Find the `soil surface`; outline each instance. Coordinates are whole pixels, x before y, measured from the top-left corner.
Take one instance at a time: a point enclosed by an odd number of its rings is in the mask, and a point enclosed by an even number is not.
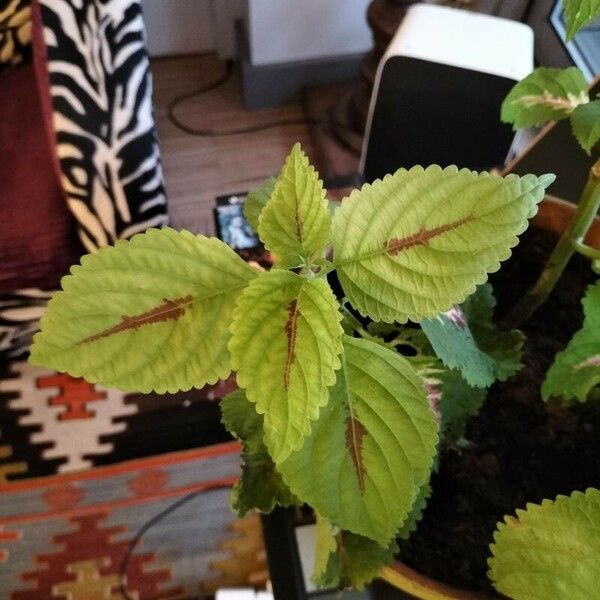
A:
[[[539,503],[543,499],[600,486],[600,399],[565,407],[556,402],[543,403],[539,392],[544,376],[556,353],[564,347],[583,320],[580,302],[587,284],[595,280],[588,261],[575,256],[549,300],[522,328],[527,337],[523,361],[526,366],[508,382],[494,384],[479,415],[469,420],[465,437],[472,445],[466,449],[446,447],[441,453],[439,471],[432,476],[433,493],[419,527],[409,540],[400,544],[400,560],[418,571],[441,581],[470,590],[493,591],[487,579],[489,548],[497,522],[529,502]],[[534,282],[556,241],[555,235],[538,230],[527,230],[512,257],[491,279],[498,302],[496,316],[502,315],[519,296]]]

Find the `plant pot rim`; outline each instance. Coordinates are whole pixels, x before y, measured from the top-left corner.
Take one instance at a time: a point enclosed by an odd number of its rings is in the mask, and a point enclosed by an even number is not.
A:
[[[453,587],[421,574],[400,562],[395,562],[391,566],[383,568],[380,572],[379,576],[394,587],[410,595],[417,600],[489,600],[502,597],[498,594],[494,596],[483,593],[470,592]],[[532,220],[532,224],[542,229],[561,235],[575,211],[575,205],[557,197],[547,195],[541,204],[538,212]],[[600,250],[600,217],[596,217],[586,237],[586,243],[595,248]]]

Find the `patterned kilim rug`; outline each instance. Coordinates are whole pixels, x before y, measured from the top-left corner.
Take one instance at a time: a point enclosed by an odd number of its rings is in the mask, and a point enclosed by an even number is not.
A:
[[[238,585],[257,578],[265,570],[260,523],[256,516],[237,522],[229,509],[229,492],[239,473],[239,445],[230,441],[219,422],[217,402],[211,401],[232,387],[228,383],[176,395],[125,394],[16,361],[5,365],[0,377],[0,598],[15,600],[63,599],[68,600],[196,598],[212,593],[219,584]],[[204,445],[191,451],[178,449]]]

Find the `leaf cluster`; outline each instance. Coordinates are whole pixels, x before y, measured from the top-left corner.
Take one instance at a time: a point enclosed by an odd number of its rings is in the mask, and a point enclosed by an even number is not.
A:
[[[478,392],[519,367],[521,338],[517,332],[500,333],[492,323],[493,297],[484,281],[508,258],[553,176],[499,177],[449,166],[404,169],[353,192],[331,215],[322,183],[299,145],[294,146],[278,178],[268,182],[249,199],[245,210],[276,262],[268,273],[253,269],[220,241],[169,229],[152,230],[87,257],[62,282],[63,290],[52,298],[31,351],[30,361],[122,389],[165,392],[204,386],[235,371],[239,390],[222,401],[222,419],[229,431],[243,442],[242,474],[231,501],[240,515],[253,508],[267,512],[277,505],[308,503],[320,517],[317,580],[334,585],[363,585],[393,558],[395,536],[408,535],[424,509],[441,426],[460,433],[467,415],[476,411],[483,398]],[[326,276],[335,269],[345,298],[336,297]],[[420,346],[418,356],[407,359],[394,344]],[[372,331],[363,328],[356,314],[372,321]],[[394,340],[379,336],[387,328],[397,332]]]

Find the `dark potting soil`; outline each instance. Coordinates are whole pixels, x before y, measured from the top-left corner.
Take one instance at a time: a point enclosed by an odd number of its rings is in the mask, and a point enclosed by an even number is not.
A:
[[[600,400],[564,407],[557,402],[543,403],[539,392],[544,376],[556,353],[563,348],[582,322],[581,302],[586,285],[595,279],[588,262],[577,255],[572,260],[549,300],[522,328],[527,337],[523,360],[525,367],[508,382],[494,384],[479,415],[469,420],[465,437],[472,445],[465,449],[447,447],[441,451],[439,471],[432,476],[433,492],[419,527],[409,540],[400,544],[400,557],[403,562],[424,574],[455,586],[472,590],[492,591],[487,577],[489,550],[497,522],[531,502],[600,486]],[[502,315],[535,280],[556,241],[555,235],[539,230],[531,229],[523,235],[510,260],[491,278],[498,304],[496,315]]]

